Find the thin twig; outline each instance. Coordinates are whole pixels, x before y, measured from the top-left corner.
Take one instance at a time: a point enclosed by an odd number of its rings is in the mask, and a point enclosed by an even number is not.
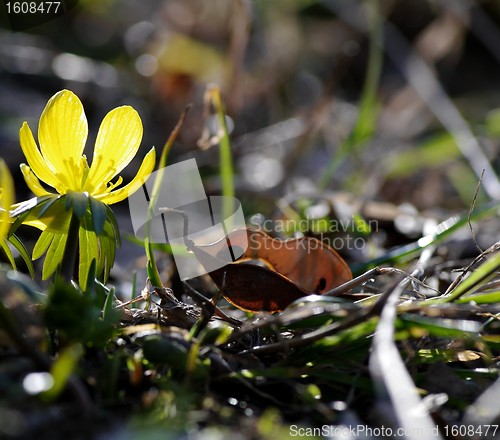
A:
[[[302,335],[293,339],[287,340],[287,347],[290,349],[299,347],[310,344],[325,337],[333,335],[362,323],[371,318],[379,315],[392,291],[392,289],[389,289],[381,295],[372,307],[360,310],[344,320],[340,322],[336,322],[321,328]],[[275,352],[283,350],[283,344],[279,342],[260,346],[256,346],[241,352],[240,354],[262,354]],[[399,283],[399,280],[394,287]]]
[[[209,303],[214,308],[213,313],[217,316],[231,325],[238,328],[241,326],[241,322],[225,314],[220,308],[216,306],[215,302],[210,300],[204,296],[195,289],[188,283],[184,281],[184,286],[186,286],[190,292],[189,296],[190,295],[197,304],[201,307],[207,307]]]
[[[464,268],[461,270],[461,274],[453,281],[443,295],[444,298],[449,295],[463,279],[465,276],[472,268],[475,265],[485,257],[485,255],[498,251],[500,248],[500,241],[491,246],[476,257]]]
[[[389,273],[394,269],[390,268],[384,268],[376,267],[369,270],[363,274],[343,284],[322,294],[325,296],[338,296],[345,293],[358,286],[366,282],[375,277],[384,274]]]

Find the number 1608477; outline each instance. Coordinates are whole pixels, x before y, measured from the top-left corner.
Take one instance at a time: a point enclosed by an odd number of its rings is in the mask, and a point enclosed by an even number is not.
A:
[[[61,6],[61,2],[44,1],[40,2],[30,1],[32,2],[22,1],[17,1],[15,2],[6,2],[7,13],[16,15],[23,14],[23,15],[30,14],[57,14]]]

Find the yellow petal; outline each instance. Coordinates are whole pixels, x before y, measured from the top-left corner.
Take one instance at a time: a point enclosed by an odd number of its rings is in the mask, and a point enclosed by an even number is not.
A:
[[[0,196],[0,240],[2,240],[6,237],[10,227],[10,219],[9,210],[14,198],[14,190],[12,177],[8,168],[4,161],[0,159],[0,187],[1,191]]]
[[[145,182],[153,170],[155,165],[156,158],[154,147],[147,154],[144,159],[139,170],[133,180],[125,186],[115,191],[109,193],[105,193],[101,195],[96,195],[95,197],[104,203],[109,205],[123,200],[140,188]]]
[[[30,219],[28,218],[27,220],[23,221],[23,225],[34,227],[42,231],[44,231],[46,228],[47,230],[47,224],[42,221],[38,219]]]
[[[107,114],[101,124],[96,141],[92,162],[87,180],[86,189],[92,194],[95,189],[107,184],[110,180],[126,167],[137,153],[142,137],[143,131],[142,122],[137,112],[131,106],[123,106],[114,109]]]
[[[110,183],[107,187],[106,191],[109,192],[110,192],[123,183],[123,179],[120,175],[115,183]]]
[[[34,194],[39,197],[42,196],[51,195],[51,193],[45,190],[41,184],[39,180],[29,167],[25,164],[21,164],[20,167],[24,178],[27,185]]]
[[[27,122],[24,122],[20,131],[20,141],[21,147],[31,169],[38,178],[55,188],[58,186],[57,180],[53,172],[49,169],[49,165],[45,161],[40,152],[37,146],[31,130]]]
[[[54,95],[48,102],[40,118],[38,135],[42,156],[53,173],[68,178],[68,189],[77,190],[81,189],[81,179],[83,172],[80,165],[80,158],[83,152],[88,133],[87,121],[81,101],[75,94],[67,90],[63,90]]]

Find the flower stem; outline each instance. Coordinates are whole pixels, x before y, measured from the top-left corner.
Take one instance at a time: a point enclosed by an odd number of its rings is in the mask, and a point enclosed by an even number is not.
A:
[[[78,251],[79,237],[80,220],[77,215],[73,212],[71,216],[70,224],[68,230],[68,235],[65,248],[62,262],[60,272],[63,279],[70,283],[75,275],[76,263],[76,259]]]

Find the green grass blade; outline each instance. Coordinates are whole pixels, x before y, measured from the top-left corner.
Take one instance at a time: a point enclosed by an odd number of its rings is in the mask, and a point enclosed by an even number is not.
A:
[[[339,150],[332,158],[325,171],[320,178],[318,182],[318,188],[325,189],[331,180],[336,170],[343,160],[358,147],[361,146],[373,136],[376,126],[379,109],[377,102],[377,94],[383,63],[383,23],[382,16],[379,9],[378,1],[373,2],[367,2],[367,7],[371,8],[372,20],[372,24],[369,37],[370,43],[368,66],[359,106],[359,112],[355,124],[348,137],[341,144]]]
[[[481,329],[481,324],[471,320],[439,318],[422,316],[410,314],[405,314],[398,317],[399,325],[408,330],[412,334],[414,333],[420,337],[424,331],[426,335],[432,335],[437,337],[450,338],[475,338]]]
[[[499,252],[487,260],[477,268],[454,289],[450,294],[427,301],[427,303],[435,304],[436,303],[441,303],[454,301],[467,293],[472,293],[482,285],[489,281],[493,277],[495,276],[496,272],[500,270],[500,252]]]
[[[180,131],[189,108],[188,106],[182,113],[176,125],[167,140],[163,148],[160,158],[148,208],[148,219],[152,219],[154,213],[153,211],[159,196],[160,191],[167,162],[168,155]],[[159,287],[163,287],[160,275],[156,263],[153,250],[153,247],[149,238],[149,221],[146,226],[146,231],[144,243],[145,250],[148,262],[147,267],[148,276],[153,286]]]
[[[379,7],[378,1],[367,2],[367,7],[371,8],[372,20],[371,32],[369,36],[370,42],[369,56],[367,73],[364,84],[360,105],[359,115],[351,135],[350,140],[350,145],[357,145],[371,138],[374,134],[378,112],[377,97],[377,92],[382,70],[383,60],[383,22]]]
[[[455,300],[455,303],[460,304],[467,304],[471,302],[478,304],[489,304],[500,303],[500,291],[493,291],[495,292],[481,293],[470,295],[465,295],[462,297]]]
[[[470,218],[468,213],[458,216],[449,218],[437,226],[437,234],[425,236],[415,242],[394,249],[381,256],[364,263],[356,265],[351,268],[354,275],[362,273],[371,268],[384,264],[394,264],[409,260],[429,246],[442,242],[444,239],[457,230],[467,225],[469,221],[474,221],[479,220],[493,214],[495,215],[500,206],[500,200],[494,200],[476,209],[471,213]]]
[[[219,87],[211,85],[207,88],[207,92],[215,109],[219,128],[220,128],[219,150],[220,158],[220,171],[222,191],[222,195],[225,197],[234,197],[235,192],[233,178],[234,174],[231,149],[231,144],[227,128],[225,110]],[[226,212],[229,207],[223,207],[223,219],[228,218],[233,212]]]

